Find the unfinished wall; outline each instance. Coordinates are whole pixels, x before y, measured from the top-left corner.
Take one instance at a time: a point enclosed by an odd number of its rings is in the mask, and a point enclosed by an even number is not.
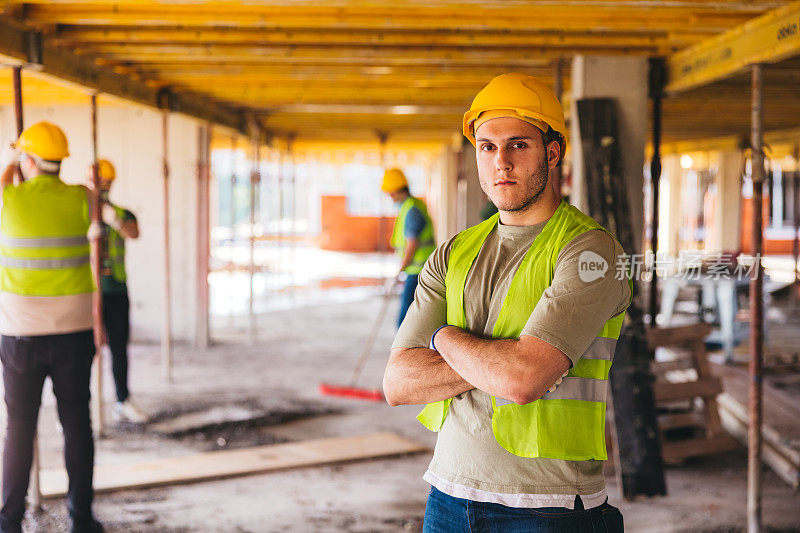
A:
[[[112,200],[136,213],[141,232],[140,239],[128,242],[127,261],[131,307],[132,334],[135,341],[158,341],[161,329],[163,290],[163,199],[161,114],[157,111],[133,105],[100,105],[98,109],[98,155],[112,161],[117,171],[117,179],[111,193]],[[172,329],[175,340],[187,341],[193,338],[195,326],[196,240],[196,200],[197,121],[173,113],[169,118],[170,216],[172,267]],[[25,127],[44,119],[53,122],[65,131],[70,145],[70,157],[65,160],[62,172],[63,181],[74,183],[82,182],[92,156],[90,106],[24,107]],[[9,142],[15,138],[13,108],[0,106],[0,142]]]

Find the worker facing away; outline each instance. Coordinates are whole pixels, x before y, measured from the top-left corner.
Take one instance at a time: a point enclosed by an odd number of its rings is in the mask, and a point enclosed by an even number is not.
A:
[[[91,366],[95,350],[93,331],[92,294],[95,289],[89,258],[90,198],[85,186],[65,184],[59,177],[61,161],[69,155],[67,140],[63,132],[53,124],[40,122],[23,131],[16,144],[4,148],[0,165],[3,204],[0,221],[0,345],[8,420],[3,460],[0,532],[20,532],[26,505],[25,500],[30,478],[34,440],[44,380],[50,376],[64,436],[65,464],[69,479],[68,502],[73,532],[103,531],[92,512],[94,446],[89,407]],[[11,183],[18,162],[24,180],[17,185]]]
[[[101,263],[101,281],[103,320],[107,340],[112,360],[112,372],[115,384],[117,400],[113,409],[114,420],[140,424],[148,423],[149,416],[132,401],[128,387],[128,347],[130,327],[129,316],[129,303],[125,262],[125,240],[139,238],[139,227],[135,216],[131,211],[110,203],[109,192],[116,178],[116,171],[111,162],[104,158],[97,161],[100,189],[101,213],[102,217],[103,255]],[[93,189],[92,170],[91,166],[87,173],[87,186]]]
[[[397,324],[400,326],[413,299],[418,280],[418,276],[424,264],[435,248],[433,225],[424,202],[410,194],[408,182],[403,171],[394,167],[385,171],[381,186],[381,190],[389,195],[399,208],[391,238],[391,245],[401,259],[401,264],[394,282],[398,282],[404,274],[405,278]]]
[[[618,242],[592,219],[561,200],[550,183],[550,174],[561,162],[566,146],[563,110],[555,94],[536,78],[520,74],[507,74],[494,78],[477,96],[464,117],[463,134],[475,145],[480,186],[500,211],[487,220],[456,235],[436,249],[420,273],[416,296],[395,339],[384,377],[384,391],[389,404],[428,404],[417,418],[438,435],[434,456],[423,478],[432,485],[424,520],[424,531],[524,531],[617,532],[623,529],[621,513],[607,502],[602,460],[607,459],[604,432],[608,372],[631,292],[629,282],[608,271],[586,275],[581,263],[613,265],[623,252]]]

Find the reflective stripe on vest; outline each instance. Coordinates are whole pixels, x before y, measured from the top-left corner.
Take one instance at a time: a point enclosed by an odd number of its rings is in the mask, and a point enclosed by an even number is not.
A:
[[[391,245],[395,250],[398,255],[402,258],[404,255],[406,243],[405,230],[406,218],[408,213],[412,207],[416,207],[422,214],[425,220],[425,225],[418,239],[418,246],[410,265],[404,269],[405,273],[410,275],[419,274],[427,259],[435,249],[435,241],[433,233],[433,225],[424,202],[412,196],[408,196],[402,204],[395,221],[391,239]]]
[[[86,255],[67,258],[53,259],[23,259],[0,256],[0,266],[9,268],[30,269],[40,270],[43,269],[59,269],[77,267],[89,263],[90,257],[88,254]]]
[[[66,184],[55,176],[42,175],[14,186],[8,186],[3,189],[3,207],[0,213],[0,291],[25,296],[61,297],[91,292],[95,289],[89,261],[90,247],[86,234],[90,225],[86,190],[79,186]]]
[[[492,424],[495,439],[508,451],[521,457],[542,457],[570,460],[606,459],[605,434],[605,404],[608,388],[608,375],[624,317],[623,312],[606,322],[593,341],[556,390],[529,404],[519,405],[500,398],[492,398],[493,411]],[[594,221],[563,201],[533,243],[520,264],[509,287],[491,337],[517,339],[545,289],[552,283],[557,258],[564,246],[580,234],[593,230],[605,230]],[[496,227],[500,216],[496,215],[485,222],[461,232],[453,242],[446,279],[447,323],[465,329],[467,325],[463,301],[467,276],[486,238]],[[427,405],[418,418],[427,427],[437,432],[445,420],[451,399]]]

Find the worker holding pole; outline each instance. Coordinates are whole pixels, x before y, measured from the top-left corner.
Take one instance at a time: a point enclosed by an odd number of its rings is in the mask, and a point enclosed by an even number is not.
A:
[[[130,329],[129,320],[129,303],[125,262],[125,240],[139,238],[139,228],[135,215],[130,211],[111,203],[109,196],[110,189],[116,178],[116,171],[112,163],[105,158],[97,161],[100,187],[99,195],[103,225],[103,255],[101,269],[101,281],[103,321],[106,337],[112,360],[112,372],[115,384],[117,401],[113,408],[113,416],[117,422],[128,422],[136,424],[146,424],[149,420],[149,416],[131,400],[128,384],[128,346]],[[93,189],[91,166],[87,173],[87,187]]]
[[[624,254],[617,240],[592,219],[561,200],[549,178],[564,156],[566,131],[562,106],[550,88],[532,76],[510,73],[494,78],[475,98],[463,121],[463,134],[475,145],[480,186],[500,212],[487,220],[456,235],[435,250],[420,273],[416,297],[394,341],[384,380],[384,391],[389,404],[428,404],[417,418],[428,428],[439,433],[433,457],[424,479],[431,484],[423,531],[469,531],[496,528],[506,531],[622,532],[622,514],[607,502],[602,463],[606,459],[605,418],[608,373],[631,294],[630,281],[614,267]]]
[[[3,459],[2,492],[3,507],[0,511],[0,532],[21,532],[33,453],[33,444],[44,381],[49,376],[52,381],[65,442],[65,463],[69,480],[68,500],[73,532],[102,531],[102,527],[92,514],[94,446],[89,407],[91,366],[95,350],[93,334],[92,298],[95,288],[90,265],[90,247],[87,235],[90,231],[89,193],[85,187],[66,184],[59,179],[61,161],[69,155],[67,139],[62,131],[52,123],[40,122],[23,131],[16,143],[3,149],[0,165],[3,206],[0,218],[0,345],[8,420]],[[25,181],[16,185],[11,181],[18,161]]]
[[[400,169],[390,168],[385,171],[381,186],[381,190],[389,195],[399,208],[391,238],[391,245],[402,260],[397,276],[392,280],[392,284],[397,283],[405,276],[404,284],[397,324],[400,327],[413,300],[418,281],[419,274],[424,264],[435,248],[433,225],[423,201],[411,195],[405,174]]]

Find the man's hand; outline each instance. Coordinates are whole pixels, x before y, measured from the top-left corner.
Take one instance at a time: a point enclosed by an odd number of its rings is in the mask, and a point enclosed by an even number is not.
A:
[[[89,227],[87,234],[87,238],[90,242],[97,240],[101,238],[103,234],[103,228],[101,222],[92,222]]]
[[[9,167],[16,166],[19,162],[20,151],[9,144],[3,147],[2,151],[0,151],[0,170],[5,170]]]
[[[123,218],[119,217],[114,207],[108,204],[104,204],[101,211],[102,217],[103,222],[118,231],[120,230],[123,224]]]

